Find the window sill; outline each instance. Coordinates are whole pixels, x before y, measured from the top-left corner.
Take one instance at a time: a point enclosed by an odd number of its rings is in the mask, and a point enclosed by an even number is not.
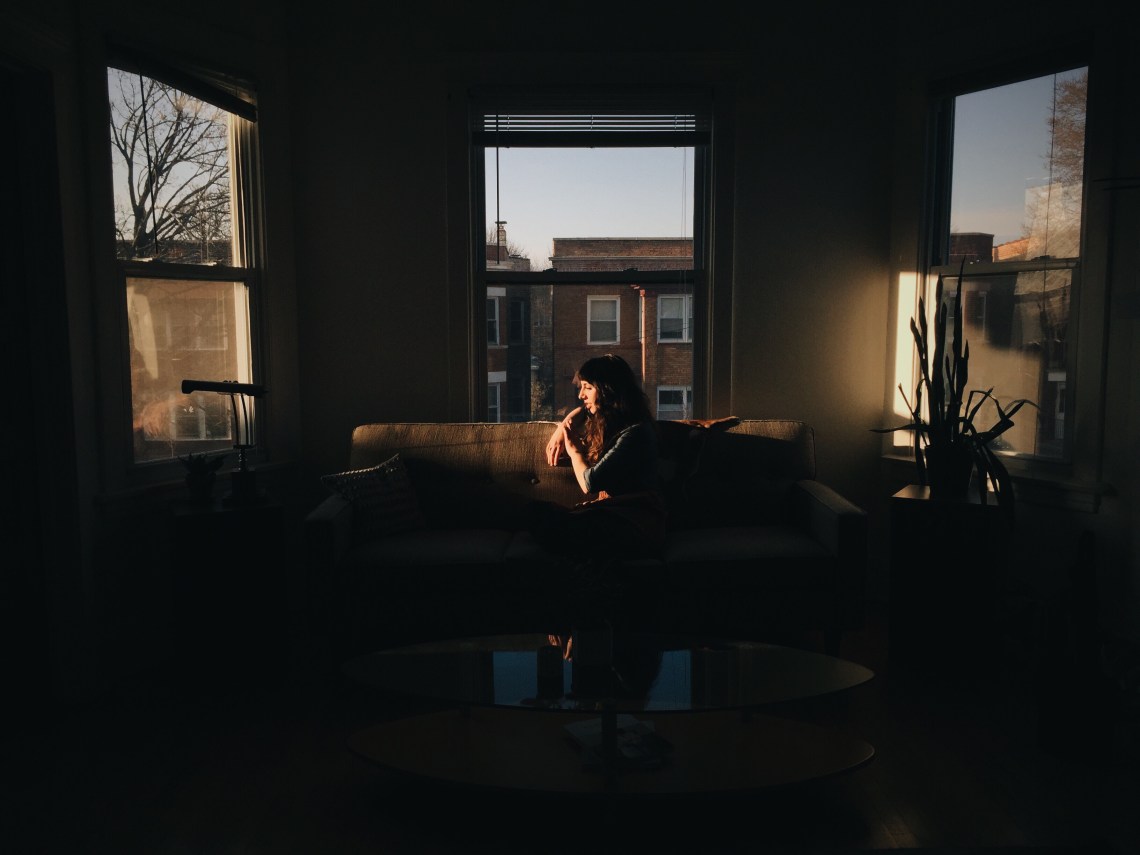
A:
[[[1095,482],[1010,471],[1017,501],[1022,504],[1086,513],[1098,513],[1103,497],[1114,495],[1115,490],[1111,485],[1103,482]],[[913,457],[908,454],[885,453],[882,457],[884,463],[895,475],[905,471],[917,482]]]

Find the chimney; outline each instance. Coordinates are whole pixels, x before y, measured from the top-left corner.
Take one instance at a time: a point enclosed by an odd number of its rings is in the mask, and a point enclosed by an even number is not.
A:
[[[507,239],[505,226],[507,221],[496,220],[497,232],[496,238],[497,252],[497,261],[501,262],[507,254]]]

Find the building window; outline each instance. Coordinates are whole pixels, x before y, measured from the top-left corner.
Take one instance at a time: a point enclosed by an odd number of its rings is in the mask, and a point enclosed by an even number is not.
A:
[[[487,398],[488,402],[487,411],[487,422],[497,423],[501,421],[500,398],[501,383],[489,383],[487,389]]]
[[[1087,67],[1079,67],[979,90],[949,93],[939,104],[941,160],[949,169],[932,171],[949,177],[935,186],[944,202],[933,209],[946,212],[935,226],[928,283],[944,276],[944,296],[951,319],[960,311],[963,335],[970,348],[969,389],[989,390],[1002,405],[1024,397],[1038,406],[1022,408],[1013,427],[1001,435],[993,447],[1008,457],[1061,462],[1070,459],[1063,422],[1067,396],[1075,396],[1076,325],[1074,321],[1081,276]],[[992,402],[985,402],[974,423],[986,428],[1000,419]],[[962,306],[953,305],[961,270]]]
[[[663,384],[692,386],[694,354],[667,347],[668,357],[658,355],[657,335],[644,336],[655,317],[642,318],[640,300],[655,299],[658,293],[694,295],[697,281],[706,282],[701,298],[707,299],[713,288],[702,277],[709,266],[711,143],[712,91],[703,89],[560,90],[497,88],[469,92],[470,154],[464,186],[476,188],[470,209],[478,219],[467,235],[487,235],[488,247],[472,251],[472,307],[482,308],[481,298],[503,288],[510,297],[526,295],[518,307],[508,302],[508,358],[492,351],[493,338],[473,351],[472,367],[478,376],[506,368],[509,389],[529,389],[525,399],[529,419],[555,419],[575,398],[572,375],[587,355],[583,345],[605,347],[639,368],[646,391]],[[693,325],[682,320],[682,334],[691,336]],[[516,395],[511,395],[509,418],[515,418]],[[483,336],[484,318],[478,317],[475,328]],[[516,388],[513,374],[526,375]],[[682,313],[691,318],[692,299]]]
[[[659,386],[657,390],[657,411],[656,418],[660,420],[675,420],[692,418],[692,387],[677,387]]]
[[[509,322],[508,340],[510,344],[525,344],[527,340],[527,302],[521,299],[512,298],[509,304]]]
[[[499,300],[493,297],[488,297],[486,302],[487,308],[487,345],[499,345],[500,341],[499,334],[499,321],[498,310]]]
[[[233,445],[228,399],[216,394],[181,394],[182,379],[197,379],[253,382],[257,347],[252,316],[261,251],[254,239],[259,206],[255,195],[257,163],[256,108],[252,90],[229,79],[225,90],[191,74],[155,69],[134,54],[129,58],[116,56],[107,70],[110,151],[113,197],[114,252],[125,295],[134,463],[159,462],[190,453],[227,450]]]
[[[587,297],[587,344],[616,344],[619,340],[619,314],[620,300],[616,297]]]
[[[663,295],[658,298],[658,341],[663,342],[690,342],[692,326],[692,295]]]

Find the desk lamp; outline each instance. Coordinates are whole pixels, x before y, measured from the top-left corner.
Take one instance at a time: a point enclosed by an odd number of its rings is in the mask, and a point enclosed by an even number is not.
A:
[[[255,446],[253,424],[247,398],[261,398],[268,392],[265,385],[232,381],[215,381],[183,379],[181,386],[182,394],[188,394],[199,391],[212,392],[229,396],[234,424],[234,447],[238,453],[238,467],[231,472],[231,492],[223,501],[228,504],[251,504],[259,502],[263,498],[256,486],[255,471],[248,466],[246,452]],[[240,400],[240,417],[239,412],[239,396]]]

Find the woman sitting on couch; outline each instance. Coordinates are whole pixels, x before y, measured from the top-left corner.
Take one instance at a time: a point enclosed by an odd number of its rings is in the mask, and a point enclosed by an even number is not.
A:
[[[571,508],[546,503],[536,511],[533,531],[548,549],[582,557],[623,556],[657,553],[664,533],[666,508],[660,484],[656,427],[646,396],[628,363],[618,355],[609,354],[587,360],[578,370],[574,379],[582,405],[566,416],[554,430],[546,446],[546,461],[554,467],[567,458],[584,493],[597,496]]]

